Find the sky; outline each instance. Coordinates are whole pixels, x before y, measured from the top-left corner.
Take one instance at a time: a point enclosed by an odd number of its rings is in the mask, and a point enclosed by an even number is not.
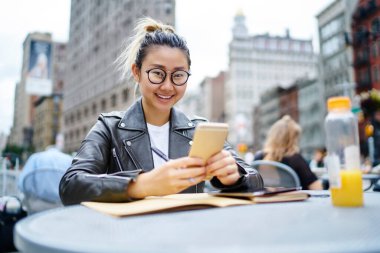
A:
[[[233,19],[237,12],[242,11],[246,17],[246,24],[250,35],[268,33],[272,35],[284,36],[286,29],[289,29],[291,37],[302,39],[309,39],[313,40],[314,51],[318,52],[318,37],[316,16],[334,0],[201,0],[176,0],[176,31],[186,39],[191,54],[192,64],[191,70],[192,75],[188,85],[195,87],[207,76],[216,76],[219,72],[228,68],[228,45],[232,38]],[[15,85],[20,79],[22,59],[22,44],[28,33],[36,31],[52,33],[54,41],[66,42],[68,38],[70,15],[70,0],[12,0],[10,1],[2,1],[0,11],[0,133],[9,134],[13,121],[13,106]]]

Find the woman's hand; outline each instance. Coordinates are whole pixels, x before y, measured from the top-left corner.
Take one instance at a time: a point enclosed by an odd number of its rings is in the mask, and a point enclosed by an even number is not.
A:
[[[238,171],[238,167],[235,160],[231,154],[231,153],[225,150],[223,150],[210,158],[209,158],[206,164],[207,175],[210,176],[215,176],[219,179],[222,184],[227,185],[231,185],[237,182],[240,177],[240,175]]]
[[[150,171],[139,175],[134,182],[130,183],[127,190],[128,195],[132,198],[143,198],[147,196],[174,194],[203,181],[206,175],[206,169],[202,160],[198,158],[183,157],[178,159],[170,160],[161,166]]]

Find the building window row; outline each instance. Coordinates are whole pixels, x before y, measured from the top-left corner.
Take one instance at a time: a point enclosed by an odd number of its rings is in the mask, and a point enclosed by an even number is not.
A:
[[[80,122],[83,116],[86,118],[90,116],[89,114],[90,110],[86,105],[83,110],[83,111],[79,110],[75,113],[73,112],[65,118],[65,124],[67,125],[71,125],[75,123],[76,121]],[[109,103],[112,108],[115,108],[118,104],[118,95],[116,94],[112,94],[108,102],[107,99],[102,99],[100,103],[100,109],[103,113],[104,112],[108,110],[107,104]],[[129,88],[124,88],[121,95],[122,99],[121,103],[125,103],[128,101],[129,97]],[[91,109],[92,115],[95,115],[99,113],[98,106],[99,105],[95,102],[91,105]]]
[[[321,32],[321,36],[322,40],[324,40],[341,30],[344,25],[344,17],[345,16],[341,15],[324,26],[322,27]]]

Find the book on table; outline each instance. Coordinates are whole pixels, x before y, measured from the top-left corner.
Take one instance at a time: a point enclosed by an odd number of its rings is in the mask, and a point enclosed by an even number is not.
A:
[[[117,217],[137,215],[163,212],[200,209],[215,207],[223,207],[243,205],[249,205],[263,203],[298,201],[306,200],[309,196],[309,194],[305,192],[297,190],[288,190],[280,189],[280,192],[273,191],[273,187],[272,190],[268,190],[255,192],[227,193],[220,192],[191,194],[176,194],[156,197],[155,195],[144,199],[131,202],[119,203],[93,202],[82,202],[81,204],[97,211]]]

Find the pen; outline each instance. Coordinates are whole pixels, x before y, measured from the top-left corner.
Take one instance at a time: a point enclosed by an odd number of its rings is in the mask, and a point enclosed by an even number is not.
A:
[[[165,161],[169,161],[169,159],[162,151],[157,148],[152,146],[151,148],[154,153],[156,154]]]

